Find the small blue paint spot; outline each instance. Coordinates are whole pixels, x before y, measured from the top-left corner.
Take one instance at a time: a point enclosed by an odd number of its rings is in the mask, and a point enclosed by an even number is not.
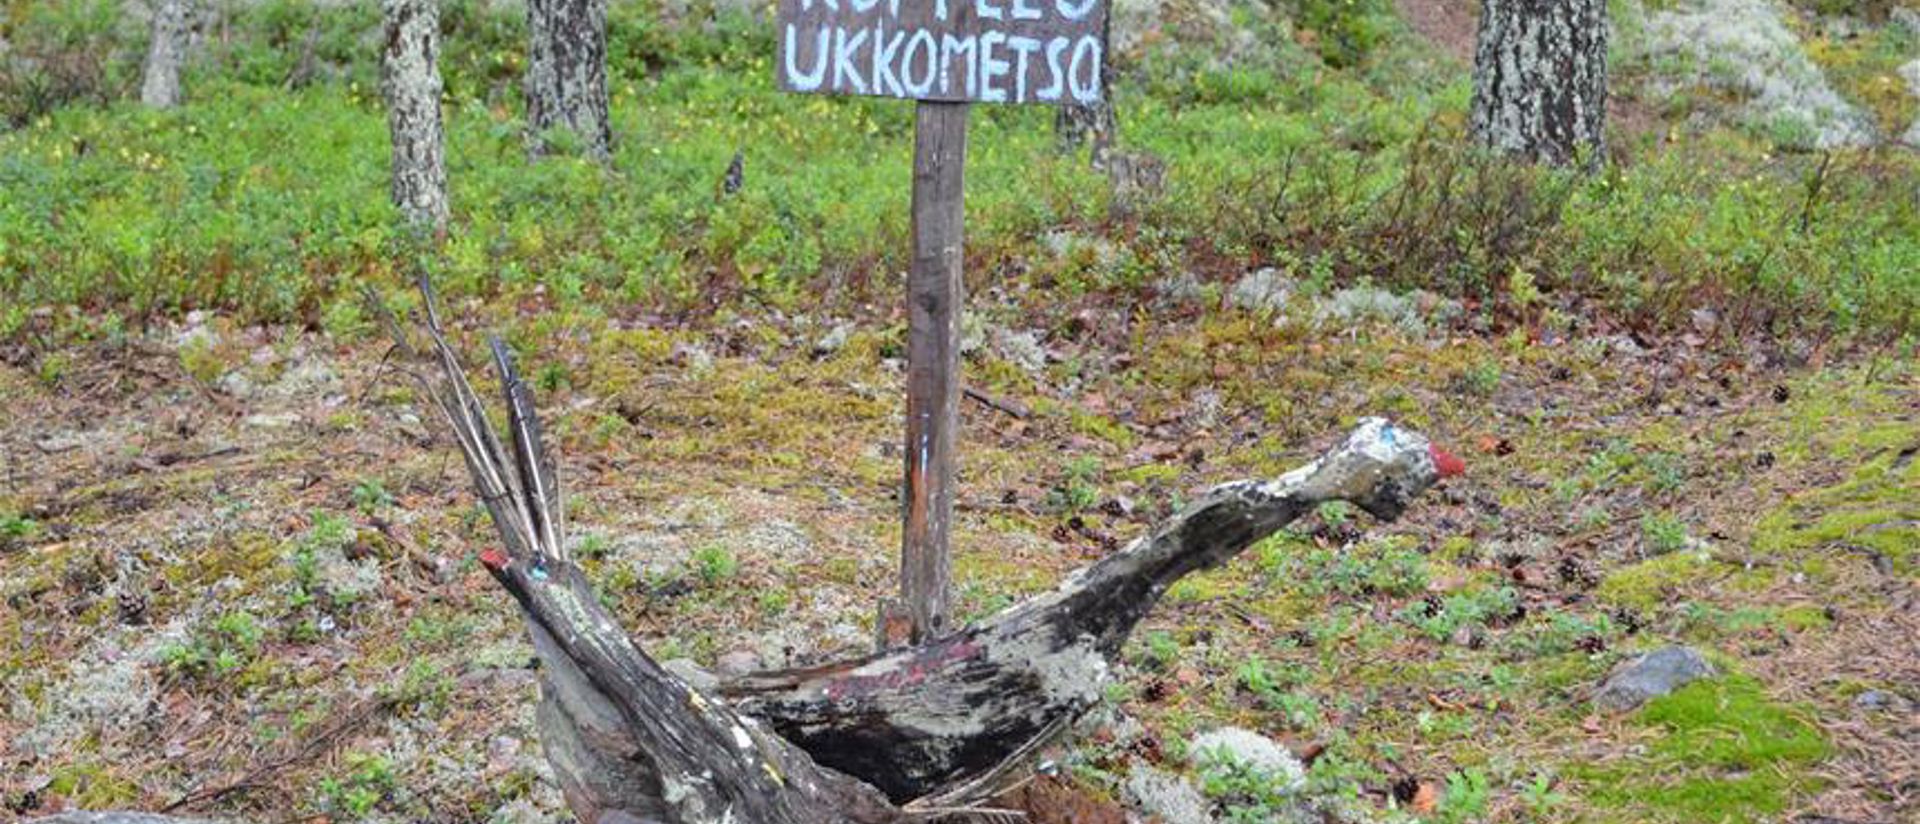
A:
[[[532,576],[536,580],[544,581],[548,579],[548,573],[543,563],[537,563],[531,569]]]

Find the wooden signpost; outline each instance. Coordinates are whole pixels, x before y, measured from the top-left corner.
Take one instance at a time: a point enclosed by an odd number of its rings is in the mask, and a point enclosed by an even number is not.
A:
[[[1107,0],[779,0],[777,77],[783,89],[796,92],[885,96],[917,100],[911,219],[914,249],[908,283],[908,363],[901,583],[910,641],[917,643],[944,634],[949,628],[950,557],[948,547],[955,463],[953,453],[961,390],[958,367],[964,224],[963,192],[969,103],[1095,104],[1104,99]]]

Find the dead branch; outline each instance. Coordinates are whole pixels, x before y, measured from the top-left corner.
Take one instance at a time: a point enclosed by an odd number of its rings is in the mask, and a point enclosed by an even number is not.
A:
[[[423,279],[430,356],[439,366],[437,379],[420,375],[443,412],[504,546],[481,553],[484,566],[521,606],[543,666],[539,728],[544,746],[572,810],[582,822],[882,822],[937,818],[982,804],[1017,776],[1017,768],[1100,700],[1125,639],[1170,586],[1184,576],[1222,563],[1324,502],[1342,499],[1389,520],[1440,478],[1461,471],[1460,463],[1418,434],[1378,419],[1365,420],[1339,447],[1276,480],[1226,483],[1124,549],[1068,577],[1053,591],[1010,608],[989,621],[922,644],[822,667],[747,675],[703,692],[661,668],[622,632],[566,552],[560,485],[542,438],[530,390],[519,378],[507,349],[496,340],[491,347],[507,409],[509,444],[502,444],[448,342]]]

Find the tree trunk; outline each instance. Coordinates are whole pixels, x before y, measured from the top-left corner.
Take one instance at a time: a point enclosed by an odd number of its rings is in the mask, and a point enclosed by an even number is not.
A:
[[[582,822],[897,822],[964,808],[992,798],[1020,765],[1100,700],[1126,638],[1169,586],[1187,574],[1221,564],[1325,501],[1348,500],[1380,518],[1392,518],[1438,479],[1461,471],[1458,461],[1415,433],[1372,418],[1319,460],[1272,480],[1223,484],[1128,548],[1066,578],[1057,589],[1006,610],[986,623],[903,649],[824,667],[749,675],[711,689],[694,686],[660,667],[622,632],[566,553],[559,479],[545,452],[529,392],[498,341],[493,346],[507,406],[512,450],[503,448],[443,336],[429,293],[424,303],[441,378],[427,386],[443,410],[505,549],[482,552],[481,562],[519,603],[543,666],[540,735],[569,805]]]
[[[1091,162],[1094,168],[1102,168],[1112,144],[1115,129],[1113,110],[1105,99],[1092,104],[1066,104],[1056,108],[1055,132],[1060,152],[1069,153],[1091,142]]]
[[[438,68],[439,34],[437,0],[383,0],[385,23],[385,45],[382,64],[382,84],[387,102],[391,147],[391,200],[411,225],[437,232],[444,228],[449,210],[444,155],[444,136],[441,107],[442,81]]]
[[[191,10],[189,0],[157,0],[152,8],[151,37],[144,69],[141,97],[143,105],[157,109],[171,109],[181,102],[180,72],[186,49]]]
[[[611,136],[606,68],[606,0],[528,0],[529,51],[525,87],[530,152],[538,156],[552,150],[549,139],[554,129],[571,130],[588,156],[604,161],[611,156]]]
[[[1098,100],[1091,104],[1067,103],[1056,108],[1055,135],[1059,151],[1066,153],[1076,151],[1080,146],[1091,143],[1090,165],[1096,169],[1105,169],[1107,157],[1116,140],[1117,126],[1111,100],[1111,74],[1109,61],[1101,61],[1101,93]],[[1111,14],[1106,25],[1111,29]]]
[[[1485,146],[1536,161],[1563,166],[1582,158],[1590,166],[1602,162],[1607,91],[1608,26],[1605,0],[1484,0],[1475,61],[1471,124],[1474,137]]]

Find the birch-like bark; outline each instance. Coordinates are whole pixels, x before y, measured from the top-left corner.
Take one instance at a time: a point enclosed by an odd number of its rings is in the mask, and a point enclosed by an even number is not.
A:
[[[438,231],[444,228],[449,213],[444,155],[444,133],[440,103],[443,86],[438,68],[439,36],[437,0],[383,0],[385,39],[382,66],[382,84],[387,103],[391,143],[391,199],[411,225]]]
[[[178,106],[182,98],[180,79],[181,67],[186,49],[191,10],[189,0],[157,0],[152,8],[151,38],[144,68],[141,96],[142,103],[150,108],[169,109]]]
[[[552,148],[547,140],[554,129],[573,131],[586,155],[603,161],[611,157],[611,135],[607,81],[606,0],[527,0],[529,47],[525,84],[530,153],[542,155]]]
[[[1582,159],[1591,166],[1602,161],[1607,94],[1608,21],[1606,0],[1483,0],[1475,61],[1471,124],[1475,139],[1494,150],[1561,166]]]

